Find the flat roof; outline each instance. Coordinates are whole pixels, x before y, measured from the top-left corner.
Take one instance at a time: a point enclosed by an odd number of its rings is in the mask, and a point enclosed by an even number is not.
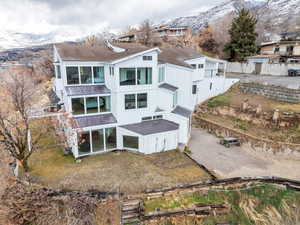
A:
[[[170,91],[174,92],[179,88],[177,87],[167,83],[162,83],[164,84],[160,84],[159,87],[160,88],[166,89]]]
[[[110,89],[109,89],[104,85],[84,85],[80,86],[68,86],[66,87],[66,91],[68,96],[75,96],[86,95],[109,94],[111,93]]]
[[[192,112],[192,111],[184,107],[180,106],[176,106],[174,110],[173,109],[172,113],[188,118],[191,116]]]
[[[95,115],[90,116],[86,115],[87,116],[74,117],[75,123],[74,129],[75,128],[81,128],[93,126],[97,126],[102,125],[118,123],[116,119],[112,113],[107,113],[109,114]]]
[[[177,130],[179,129],[179,125],[176,123],[163,119],[158,119],[160,120],[155,120],[143,121],[139,123],[131,124],[120,126],[121,127],[128,130],[141,135],[149,135],[153,134],[160,133]]]

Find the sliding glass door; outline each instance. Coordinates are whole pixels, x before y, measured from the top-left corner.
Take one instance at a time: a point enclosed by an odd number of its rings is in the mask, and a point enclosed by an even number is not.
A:
[[[117,145],[116,127],[111,127],[113,128],[107,128],[95,130],[87,131],[80,132],[78,135],[78,153],[81,157],[81,155],[86,155],[103,151],[116,149]]]

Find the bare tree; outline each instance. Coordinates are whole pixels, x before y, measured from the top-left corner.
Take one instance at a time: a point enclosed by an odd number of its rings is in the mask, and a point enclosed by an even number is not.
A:
[[[140,25],[138,33],[138,38],[141,44],[148,46],[150,46],[152,44],[153,38],[153,29],[150,20],[147,19]]]
[[[39,141],[46,131],[47,127],[38,127],[39,133],[31,136],[31,123],[29,115],[29,111],[36,100],[36,84],[32,68],[19,67],[17,68],[11,68],[6,71],[2,78],[2,86],[0,83],[0,101],[3,107],[0,107],[0,151],[8,151],[12,157],[16,159],[19,164],[23,167],[25,172],[29,170],[28,163],[28,159],[39,147]]]

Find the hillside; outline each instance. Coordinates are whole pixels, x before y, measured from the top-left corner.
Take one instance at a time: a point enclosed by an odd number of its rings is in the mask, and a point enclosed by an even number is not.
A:
[[[265,26],[264,28],[268,31],[278,32],[285,31],[292,26],[300,25],[300,20],[299,16],[300,10],[300,0],[264,0],[260,1],[256,0],[252,1],[240,0],[229,0],[217,6],[212,8],[205,12],[201,12],[197,15],[193,16],[184,16],[176,18],[170,21],[167,25],[176,26],[190,26],[195,31],[197,31],[204,27],[207,24],[211,24],[220,19],[226,15],[239,9],[245,7],[251,9],[256,12],[259,19]],[[274,28],[278,28],[278,30],[274,30]]]

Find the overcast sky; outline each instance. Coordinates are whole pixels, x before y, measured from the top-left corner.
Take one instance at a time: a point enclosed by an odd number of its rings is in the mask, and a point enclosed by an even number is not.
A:
[[[70,33],[76,33],[80,32],[86,35],[99,32],[103,29],[121,30],[130,25],[138,24],[148,17],[152,21],[156,22],[174,17],[194,14],[214,6],[225,0],[0,0],[0,25],[1,29],[9,30],[13,31],[39,34],[59,31],[63,30]]]

